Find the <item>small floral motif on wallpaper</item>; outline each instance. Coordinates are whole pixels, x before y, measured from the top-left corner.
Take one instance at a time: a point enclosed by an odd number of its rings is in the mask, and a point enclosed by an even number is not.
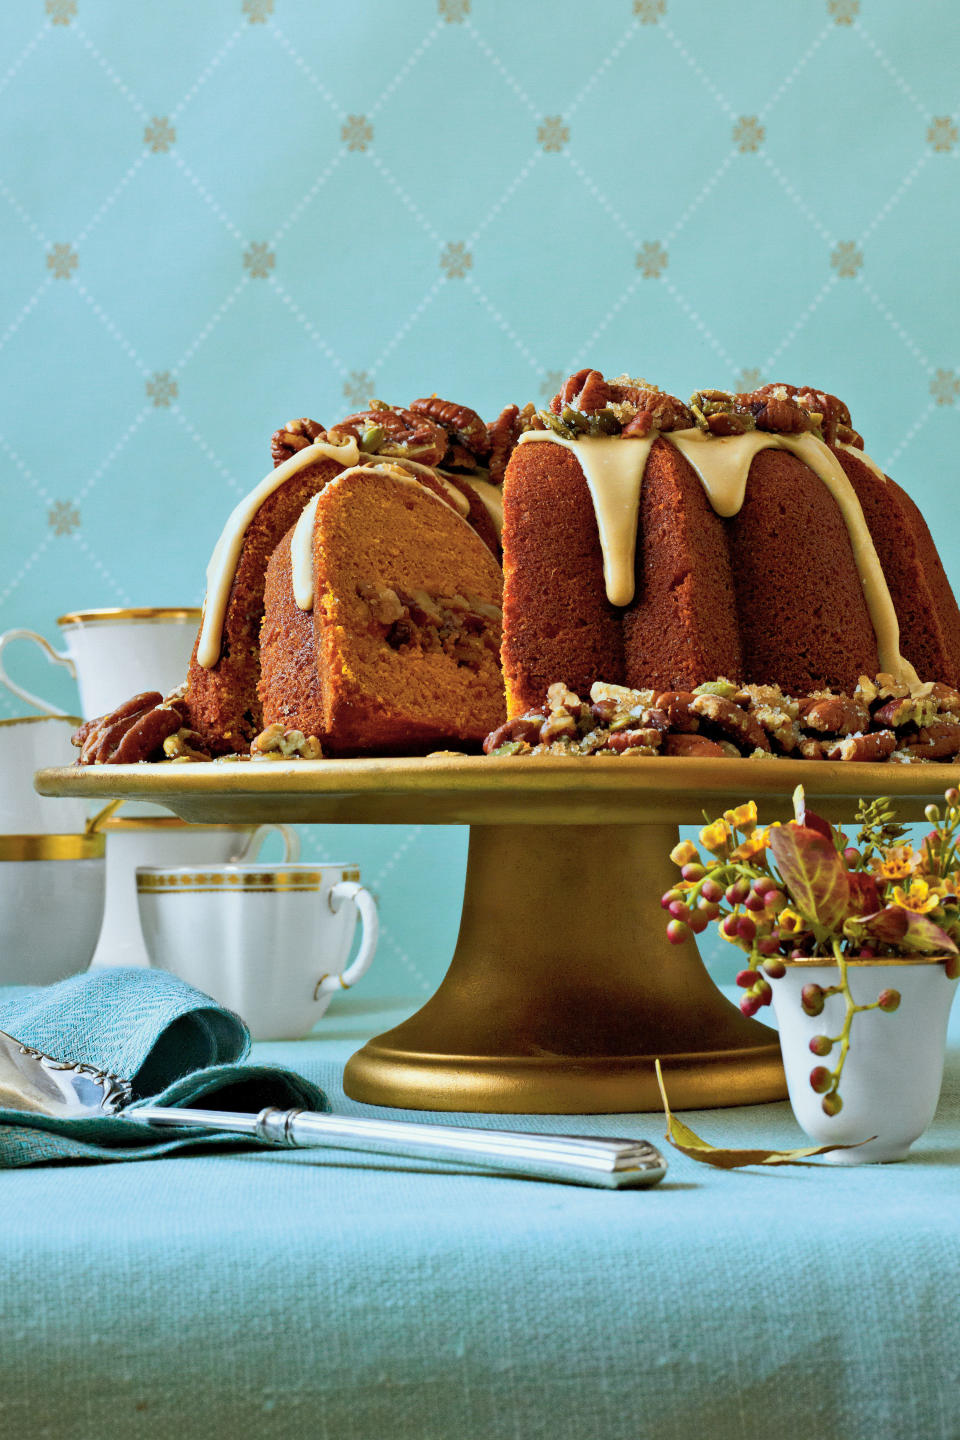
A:
[[[447,244],[441,254],[440,265],[447,278],[451,279],[464,277],[473,266],[473,258],[463,242],[452,242]]]
[[[70,279],[77,268],[79,263],[79,257],[71,245],[64,243],[59,243],[52,246],[47,256],[46,265],[56,279]]]
[[[66,536],[78,529],[81,523],[80,512],[72,502],[66,501],[55,501],[48,511],[48,524],[56,536]]]
[[[637,253],[636,258],[636,266],[645,278],[658,278],[666,270],[668,263],[668,254],[664,247],[658,242],[645,242]]]
[[[935,151],[941,152],[950,151],[957,142],[958,138],[958,129],[951,116],[942,116],[933,118],[927,132],[927,140]]]
[[[852,278],[857,274],[863,263],[863,254],[854,241],[846,241],[837,244],[831,254],[831,265],[840,278]]]
[[[546,152],[559,153],[569,141],[570,135],[569,129],[563,122],[562,116],[546,116],[538,128],[537,135],[538,142]]]
[[[341,128],[341,138],[349,151],[365,151],[368,145],[372,143],[374,133],[372,124],[362,115],[349,115]]]
[[[176,141],[176,131],[167,118],[155,116],[145,128],[144,133],[144,142],[153,153],[166,153]]]
[[[744,116],[739,118],[734,126],[732,136],[734,144],[741,153],[753,153],[759,150],[765,140],[765,129],[756,116]]]
[[[268,278],[275,266],[276,258],[274,253],[267,242],[255,242],[248,247],[243,256],[243,266],[251,278]]]
[[[154,372],[146,382],[145,388],[148,397],[156,407],[169,407],[178,395],[178,384],[168,370],[163,372]]]
[[[960,395],[960,377],[953,369],[937,369],[930,383],[930,392],[937,404],[941,406],[952,405]]]

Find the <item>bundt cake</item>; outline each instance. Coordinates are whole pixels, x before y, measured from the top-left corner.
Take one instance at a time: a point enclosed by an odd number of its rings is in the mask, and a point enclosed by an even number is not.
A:
[[[414,401],[409,409],[371,401],[371,409],[350,416],[328,430],[307,417],[292,421],[272,435],[271,452],[275,469],[232,511],[210,559],[202,624],[193,653],[182,699],[189,731],[211,754],[246,753],[265,723],[258,687],[260,678],[260,631],[264,613],[264,591],[268,561],[302,514],[305,505],[348,466],[373,465],[384,458],[403,466],[405,474],[458,512],[499,561],[502,512],[500,485],[506,460],[502,425],[488,427],[474,410],[433,396]],[[446,589],[456,595],[462,587],[452,571]]]
[[[549,409],[530,414],[509,462],[504,485],[504,672],[510,716],[542,704],[549,686],[558,680],[583,695],[598,681],[660,691],[689,691],[722,675],[735,684],[775,685],[798,697],[826,690],[853,693],[860,676],[882,673],[908,685],[927,678],[956,686],[960,675],[960,613],[925,523],[913,501],[866,456],[843,403],[822,392],[772,384],[745,395],[698,391],[689,405],[629,377],[607,382],[598,371],[583,370],[570,377]]]
[[[478,742],[503,719],[505,711],[499,656],[501,632],[501,571],[493,554],[454,507],[399,466],[385,464],[344,470],[306,507],[301,518],[276,549],[267,568],[260,652],[260,689],[264,726],[279,725],[319,738],[325,754],[415,752],[443,741]]]

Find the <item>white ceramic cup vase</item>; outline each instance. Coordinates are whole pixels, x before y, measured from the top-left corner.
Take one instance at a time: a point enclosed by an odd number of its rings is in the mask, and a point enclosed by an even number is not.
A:
[[[895,1011],[870,1010],[853,1014],[848,1051],[838,1088],[843,1107],[836,1116],[826,1114],[809,1078],[814,1066],[836,1067],[839,1045],[823,1058],[812,1053],[808,1045],[815,1035],[837,1036],[842,1028],[846,1007],[843,995],[829,995],[819,1016],[806,1015],[801,1002],[802,987],[813,983],[825,989],[839,983],[838,967],[818,960],[787,961],[787,975],[771,984],[790,1101],[798,1123],[814,1143],[852,1145],[858,1148],[828,1153],[823,1159],[841,1165],[902,1160],[933,1119],[941,1089],[948,1018],[957,982],[946,977],[944,961],[926,957],[848,960],[849,985],[855,1004],[873,1003],[885,988],[900,991],[901,1003]]]
[[[0,681],[15,695],[46,715],[64,715],[63,710],[18,684],[6,671],[2,658],[5,648],[15,641],[29,641],[40,647],[49,662],[66,668],[78,683],[81,713],[86,720],[107,713],[137,693],[156,690],[166,695],[185,680],[201,614],[199,607],[128,607],[70,612],[56,620],[64,635],[65,649],[58,652],[43,635],[28,629],[12,629],[0,636]]]
[[[138,903],[146,947],[155,966],[169,971],[242,1016],[256,1040],[296,1039],[305,1036],[326,1011],[332,995],[355,984],[367,971],[375,953],[379,931],[375,900],[359,882],[359,871],[354,865],[325,863],[171,868],[141,867],[137,872]],[[358,917],[363,926],[355,960],[345,970]]]

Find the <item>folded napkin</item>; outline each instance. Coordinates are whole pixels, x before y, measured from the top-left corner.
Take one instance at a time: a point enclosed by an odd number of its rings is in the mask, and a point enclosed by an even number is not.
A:
[[[253,1112],[267,1106],[328,1110],[324,1093],[297,1074],[275,1067],[243,1064],[250,1045],[250,1033],[239,1017],[166,972],[143,968],[100,968],[45,987],[0,987],[0,1030],[60,1061],[78,1061],[130,1081],[136,1102]],[[214,1130],[157,1130],[120,1115],[77,1119],[57,1119],[0,1108],[0,1169],[54,1162],[101,1161],[151,1158],[185,1150],[258,1148],[261,1143],[250,1137]]]

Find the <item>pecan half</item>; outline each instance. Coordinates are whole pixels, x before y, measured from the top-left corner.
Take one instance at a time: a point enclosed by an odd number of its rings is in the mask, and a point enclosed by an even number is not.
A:
[[[858,733],[868,728],[870,721],[870,714],[866,706],[846,696],[831,695],[831,696],[802,699],[799,703],[801,723],[804,729],[834,736],[841,736]]]
[[[440,426],[473,457],[484,459],[490,452],[490,440],[486,424],[476,412],[468,407],[444,400],[436,395],[412,401],[409,408],[413,413],[425,416]]]
[[[684,757],[695,756],[700,757],[723,758],[730,754],[719,743],[699,734],[669,734],[663,740],[663,752],[669,756]]]
[[[960,724],[953,720],[943,720],[933,722],[917,731],[916,735],[905,742],[901,741],[900,748],[912,758],[935,760],[951,759],[960,753]]]
[[[891,730],[881,730],[867,734],[849,736],[832,745],[827,745],[825,758],[832,760],[867,762],[875,762],[885,760],[897,747],[897,739]]]
[[[143,692],[105,715],[87,722],[74,733],[71,742],[82,750],[76,764],[128,764],[163,758],[163,742],[183,727],[185,719],[182,703],[176,700],[166,703],[159,692]]]
[[[299,451],[325,436],[325,429],[320,423],[306,417],[302,417],[291,421],[285,426],[275,431],[271,439],[271,454],[275,468]]]
[[[374,404],[370,410],[346,417],[328,432],[334,443],[350,434],[356,439],[361,450],[369,454],[410,459],[428,466],[439,465],[449,445],[448,431],[427,416],[403,408]]]
[[[697,694],[690,704],[690,711],[718,729],[722,735],[738,745],[745,745],[751,749],[770,750],[770,745],[764,730],[749,713],[729,700],[720,696],[708,694]]]

